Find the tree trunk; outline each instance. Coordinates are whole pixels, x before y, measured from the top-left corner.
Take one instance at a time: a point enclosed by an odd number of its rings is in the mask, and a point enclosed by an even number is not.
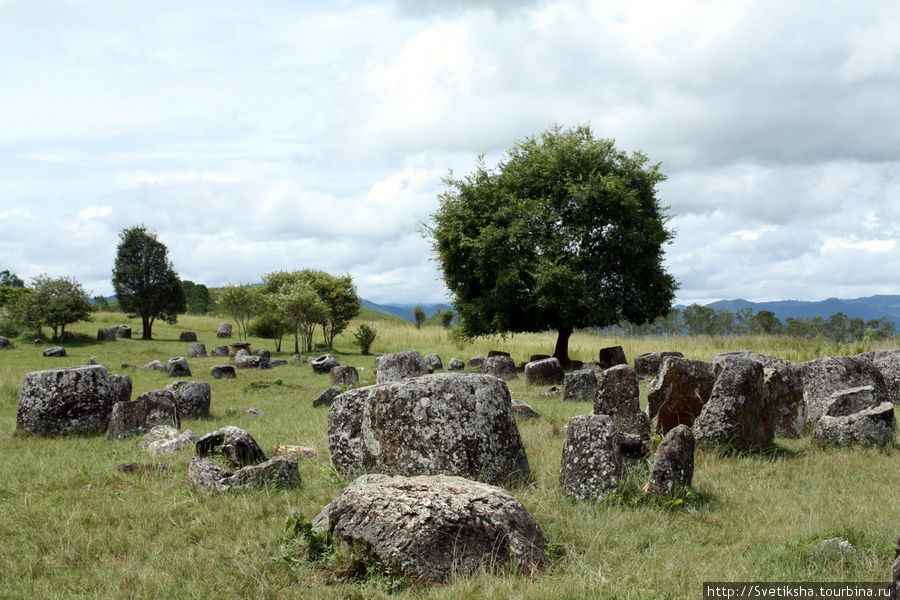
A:
[[[142,325],[143,329],[142,338],[144,340],[152,340],[152,323],[148,316],[142,316]]]
[[[568,345],[572,330],[571,328],[560,328],[558,331],[558,335],[553,356],[559,361],[563,368],[567,368],[572,364],[568,356]]]

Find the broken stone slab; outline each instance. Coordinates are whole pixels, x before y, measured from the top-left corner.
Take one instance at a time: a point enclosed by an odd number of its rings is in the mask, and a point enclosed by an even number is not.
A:
[[[668,432],[657,449],[651,464],[648,484],[645,488],[645,493],[657,495],[671,495],[680,487],[691,486],[694,469],[694,436],[691,428],[680,424]]]
[[[458,477],[442,476],[393,477],[381,474],[360,476],[344,489],[313,521],[314,531],[329,532],[336,546],[365,548],[370,558],[381,565],[397,568],[400,575],[425,583],[444,583],[456,576],[470,577],[480,571],[500,568],[511,561],[519,571],[529,572],[546,564],[545,540],[539,526],[521,503],[504,489]]]
[[[193,456],[188,471],[188,484],[192,487],[205,490],[224,492],[240,490],[250,490],[268,487],[281,488],[295,488],[301,486],[301,481],[296,454],[281,454],[259,464],[246,466],[233,473],[204,458]]]
[[[664,434],[679,424],[691,426],[709,398],[716,377],[713,365],[707,362],[670,356],[664,359],[659,372],[650,385],[648,396],[648,415],[651,420],[651,428],[654,432]]]
[[[107,432],[107,437],[111,439],[123,439],[144,433],[157,425],[169,425],[177,429],[180,425],[180,419],[176,400],[172,391],[167,390],[151,390],[141,395],[133,401],[119,402],[113,405],[109,420]]]
[[[567,494],[579,500],[599,500],[618,487],[622,471],[622,462],[620,456],[620,435],[609,415],[597,415],[592,413],[573,417],[567,425],[560,472],[560,487]]]
[[[419,351],[415,350],[406,351],[379,355],[375,360],[376,378],[377,384],[399,381],[407,378],[416,377],[428,374],[427,366],[424,358]]]
[[[805,362],[800,364],[804,393],[804,397],[807,407],[807,421],[814,423],[824,414],[826,405],[830,397],[836,392],[852,388],[872,385],[879,402],[889,401],[890,396],[882,373],[870,359],[859,356],[842,356],[840,357],[828,357]]]
[[[185,449],[194,447],[199,438],[193,431],[187,430],[180,432],[175,428],[169,425],[157,425],[150,429],[148,433],[142,437],[138,443],[138,447],[154,456],[160,456],[171,455]]]
[[[890,402],[884,402],[876,407],[867,409],[845,416],[834,416],[823,415],[816,423],[813,434],[814,439],[823,444],[880,446],[892,443],[896,426],[896,420],[894,412],[894,405]]]
[[[236,466],[241,467],[265,462],[267,458],[264,452],[248,432],[238,427],[232,426],[226,426],[216,431],[208,433],[200,438],[196,444],[196,454],[200,457],[206,457],[212,455],[220,454],[227,460]]]

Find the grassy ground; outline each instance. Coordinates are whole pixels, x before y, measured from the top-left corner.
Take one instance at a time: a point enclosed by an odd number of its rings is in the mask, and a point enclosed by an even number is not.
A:
[[[295,543],[283,541],[286,518],[297,515],[310,520],[345,484],[330,467],[326,438],[327,409],[312,409],[311,401],[330,384],[327,376],[313,374],[309,365],[291,365],[268,371],[239,371],[237,380],[210,380],[208,372],[221,358],[190,359],[194,379],[210,381],[213,395],[211,418],[182,424],[200,435],[228,424],[244,427],[268,450],[279,444],[313,445],[320,457],[300,460],[302,487],[298,490],[219,494],[193,492],[185,485],[190,452],[161,460],[170,471],[153,475],[125,475],[114,469],[121,462],[154,460],[138,450],[135,439],[117,442],[102,437],[43,439],[14,432],[18,390],[26,371],[83,364],[92,356],[112,372],[127,372],[134,380],[134,396],[169,383],[163,373],[132,371],[119,366],[185,355],[188,344],[177,342],[180,330],[196,331],[209,350],[220,342],[214,335],[219,318],[184,317],[177,326],[154,325],[155,340],[92,341],[96,328],[124,322],[121,314],[99,313],[95,321],[70,328],[84,335],[67,345],[68,358],[42,358],[40,348],[16,339],[16,349],[0,352],[0,597],[7,598],[536,598],[698,598],[704,581],[886,580],[900,526],[896,479],[900,464],[897,442],[889,449],[821,449],[806,439],[777,441],[777,447],[764,455],[735,455],[713,450],[698,451],[693,494],[681,507],[669,508],[629,502],[575,503],[561,495],[557,487],[563,427],[571,416],[591,411],[589,405],[538,397],[543,388],[527,388],[522,377],[509,383],[514,395],[532,404],[545,419],[520,425],[535,481],[512,489],[537,520],[555,551],[553,564],[543,573],[528,577],[500,571],[434,588],[412,588],[392,592],[384,579],[343,583],[326,569],[297,559]],[[575,334],[569,351],[573,358],[592,360],[601,346],[622,344],[629,359],[645,351],[681,350],[688,357],[704,359],[717,352],[746,348],[798,361],[871,349],[871,345],[835,345],[778,338],[720,339],[637,339]],[[546,334],[479,340],[468,345],[450,341],[445,330],[389,321],[368,322],[379,331],[373,353],[413,349],[463,359],[495,349],[509,350],[517,363],[553,349],[554,336]],[[374,356],[359,356],[348,333],[335,340],[339,361],[361,367],[362,382],[374,382]],[[847,537],[857,550],[848,554],[819,549],[818,541],[836,536]],[[271,341],[252,339],[253,348],[275,349]],[[266,412],[266,417],[243,414],[251,405]],[[140,322],[124,320],[137,330]]]

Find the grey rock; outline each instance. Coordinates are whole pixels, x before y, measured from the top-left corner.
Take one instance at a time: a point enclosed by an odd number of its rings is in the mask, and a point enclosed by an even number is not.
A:
[[[162,456],[174,454],[184,449],[194,447],[199,438],[193,431],[189,430],[180,432],[175,428],[169,425],[157,425],[150,429],[148,433],[142,437],[138,443],[138,447],[154,456]]]
[[[117,337],[127,339],[132,339],[132,330],[130,326],[122,324],[117,327]]]
[[[258,367],[261,370],[270,370],[273,368],[272,364],[268,361],[260,359]]]
[[[235,426],[226,426],[217,431],[211,432],[201,437],[196,444],[196,456],[203,457],[220,453],[227,460],[239,467],[266,462],[267,456],[248,432]]]
[[[649,417],[640,409],[638,380],[635,370],[625,364],[612,367],[602,372],[594,397],[594,413],[609,415],[618,431],[623,433],[636,435],[640,440],[647,441],[650,437],[650,424]]]
[[[497,355],[486,358],[481,367],[481,373],[494,376],[503,379],[513,379],[517,377],[516,366],[512,358],[508,356]]]
[[[228,323],[222,323],[218,325],[217,332],[217,338],[230,338],[232,335],[232,324]]]
[[[407,475],[438,474],[466,476],[493,483],[513,478],[526,479],[531,475],[527,457],[512,414],[509,390],[504,382],[494,377],[476,374],[442,373],[349,390],[335,398],[329,411],[328,434],[333,466],[346,477],[366,472],[394,473]]]
[[[550,358],[551,358],[551,355],[541,354],[532,354],[534,355],[530,355],[528,362],[534,362],[545,359]]]
[[[89,366],[97,365],[98,364],[94,356],[90,356],[86,364]]]
[[[800,363],[808,421],[814,423],[823,415],[827,401],[836,392],[847,389],[872,385],[880,402],[889,401],[890,397],[882,373],[871,360],[858,356],[844,356],[840,357],[829,357]]]
[[[443,370],[443,364],[441,359],[439,355],[435,353],[429,354],[424,357],[426,368],[428,373],[432,373],[436,371]]]
[[[141,395],[132,402],[118,402],[112,406],[107,433],[107,437],[111,439],[122,439],[143,433],[158,425],[169,425],[177,429],[180,425],[180,419],[174,395],[170,390],[152,390]]]
[[[109,379],[115,395],[117,402],[122,401],[129,401],[132,393],[132,381],[129,376],[122,374],[109,374]]]
[[[561,395],[563,401],[576,402],[593,402],[599,385],[595,372],[590,370],[578,370],[564,375]]]
[[[193,381],[176,381],[169,384],[166,389],[172,391],[178,408],[180,417],[194,419],[207,418],[209,414],[211,399],[211,388],[209,382]]]
[[[225,357],[230,355],[229,347],[225,345],[221,345],[213,348],[210,352],[210,356],[217,357]]]
[[[895,405],[900,404],[900,350],[879,350],[867,352],[858,356],[869,359],[883,375],[889,393],[890,399]]]
[[[45,349],[43,352],[43,357],[64,357],[68,355],[64,347],[60,346],[56,346]]]
[[[627,364],[626,357],[622,346],[614,346],[612,347],[602,348],[598,354],[598,364],[604,369],[623,364]]]
[[[485,356],[478,356],[468,359],[467,364],[468,368],[472,369],[476,369],[480,370],[485,360]]]
[[[13,344],[9,341],[9,339],[3,336],[0,336],[0,349],[12,349],[14,348]]]
[[[634,360],[634,369],[638,376],[642,378],[651,378],[656,376],[659,370],[661,363],[661,358],[659,354],[655,352],[649,352],[637,356]]]
[[[648,414],[651,420],[651,428],[654,432],[664,434],[679,424],[683,424],[691,427],[708,399],[715,381],[715,372],[712,364],[707,362],[676,357],[666,357],[663,361],[658,374],[651,383],[648,395]]]
[[[179,341],[184,342],[197,342],[197,337],[195,332],[184,331],[179,334]]]
[[[455,358],[451,358],[448,364],[448,370],[453,371],[459,371],[465,369],[465,363],[461,359]]]
[[[775,435],[775,427],[778,416],[778,406],[763,392],[764,369],[761,363],[743,358],[735,357],[724,363],[713,387],[710,397],[693,424],[693,431],[696,441],[703,443],[729,444],[739,449],[752,449],[761,448],[771,443]]]
[[[269,350],[265,349],[261,349],[257,351],[257,355],[261,360],[262,361],[270,362],[271,360],[271,354]]]
[[[118,336],[118,327],[114,326],[112,327],[98,328],[97,335],[97,341],[116,341]]]
[[[249,355],[249,353],[240,353],[246,351],[240,351],[235,356],[233,360],[235,369],[258,369],[262,361],[259,356]]]
[[[415,350],[385,354],[378,356],[375,361],[376,381],[379,384],[398,381],[427,374],[428,370],[423,355]]]
[[[549,385],[557,385],[564,382],[565,373],[558,359],[551,357],[550,357],[526,363],[524,370],[526,384],[542,386]]]
[[[680,358],[684,358],[683,353],[678,351],[666,351],[660,353],[661,360],[665,360],[665,358],[670,357]]]
[[[207,352],[205,344],[201,343],[194,343],[189,346],[188,353],[188,357],[195,358],[201,358],[207,356]]]
[[[212,367],[210,371],[210,376],[214,379],[236,378],[236,373],[234,367],[227,365],[218,365]]]
[[[824,414],[833,417],[848,416],[866,409],[876,407],[881,403],[876,395],[875,390],[873,386],[863,386],[856,388],[851,388],[836,392],[826,401]]]
[[[25,375],[19,394],[16,424],[16,429],[40,435],[61,435],[101,433],[106,431],[113,405],[124,398],[121,380],[112,379],[104,367],[98,365],[30,372]]]
[[[511,399],[511,411],[515,419],[520,420],[533,420],[541,418],[540,414],[535,411],[528,403],[517,399]]]
[[[258,416],[267,416],[267,413],[257,408],[253,407],[249,407],[242,412],[246,414]]]
[[[42,340],[38,338],[34,340],[34,345],[36,346],[40,346],[44,344],[43,340]]]
[[[329,353],[310,360],[310,364],[314,372],[320,374],[326,374],[330,373],[331,369],[340,365],[339,361]]]
[[[845,416],[833,416],[823,415],[816,423],[813,434],[814,439],[824,444],[843,445],[861,445],[878,446],[892,443],[896,426],[896,421],[893,404],[889,402],[884,402],[876,407],[867,409]]]
[[[312,406],[315,407],[326,406],[330,407],[335,399],[341,394],[341,389],[337,386],[332,386],[321,393],[317,398],[313,400]]]
[[[521,503],[504,489],[458,477],[436,476],[403,477],[375,474],[361,476],[344,489],[313,521],[314,528],[321,532],[330,531],[335,545],[365,548],[371,560],[383,565],[397,567],[400,575],[425,583],[444,583],[456,576],[466,577],[513,562],[520,571],[529,572],[545,564],[547,560],[543,550],[545,542],[539,526]]]
[[[234,358],[241,357],[247,357],[251,356],[248,348],[239,347],[234,352]],[[257,359],[259,357],[252,357]]]
[[[170,358],[166,366],[166,372],[168,377],[190,377],[192,374],[186,358],[182,357],[175,357]]]
[[[651,464],[648,484],[645,489],[646,493],[658,495],[670,495],[680,487],[691,486],[694,468],[694,440],[692,429],[684,425],[678,425],[667,433],[662,442],[657,449]]]
[[[356,367],[352,366],[340,366],[340,365],[331,369],[330,374],[331,380],[334,385],[341,386],[349,386],[356,385],[359,381],[359,376]]]
[[[270,362],[270,363],[273,368],[275,367],[284,366],[288,364],[288,361],[283,359],[275,359],[271,361]]]
[[[620,435],[609,416],[605,415],[587,414],[573,417],[567,425],[562,457],[560,477],[560,487],[566,493],[580,500],[599,500],[618,487],[622,471],[622,464],[620,456]]]
[[[298,468],[297,456],[293,454],[283,454],[258,464],[244,467],[233,473],[204,458],[193,457],[188,470],[188,484],[192,487],[205,490],[223,492],[239,490],[249,490],[267,487],[282,488],[296,488],[302,484]]]
[[[158,360],[154,360],[145,364],[141,369],[145,371],[151,370],[155,371],[166,372],[166,365]]]
[[[500,356],[509,357],[511,356],[509,352],[496,350],[490,350],[488,353],[487,357],[490,358]]]

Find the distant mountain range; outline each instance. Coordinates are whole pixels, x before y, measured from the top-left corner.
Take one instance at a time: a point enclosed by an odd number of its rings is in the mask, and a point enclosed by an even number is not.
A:
[[[443,310],[452,309],[449,305],[443,303],[431,304],[418,303],[410,304],[402,304],[380,305],[364,299],[360,302],[362,307],[394,316],[413,322],[416,322],[412,310],[417,306],[422,306],[427,316],[431,317],[437,309]]]
[[[741,299],[717,301],[706,305],[717,310],[724,308],[736,312],[748,306],[754,311],[767,310],[773,312],[783,323],[786,318],[800,318],[809,319],[818,316],[826,319],[833,314],[840,312],[851,318],[860,318],[866,321],[883,317],[890,319],[900,327],[900,295],[878,295],[863,298],[849,299],[830,298],[826,300],[814,302],[789,300],[765,302],[752,302]]]

